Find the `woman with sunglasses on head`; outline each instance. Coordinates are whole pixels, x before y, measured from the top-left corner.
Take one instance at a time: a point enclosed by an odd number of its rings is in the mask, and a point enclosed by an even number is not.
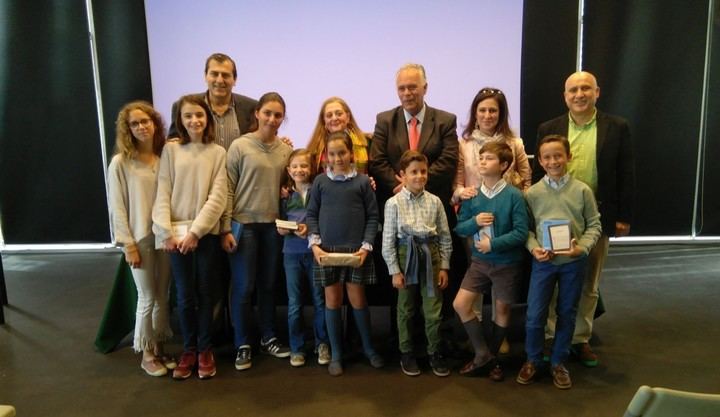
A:
[[[503,142],[509,145],[513,154],[513,160],[503,176],[506,184],[512,185],[524,192],[531,186],[531,170],[528,158],[524,148],[523,140],[515,135],[509,125],[509,112],[506,97],[501,90],[491,87],[484,87],[475,96],[470,107],[468,123],[459,142],[459,158],[452,199],[452,203],[458,205],[464,201],[473,198],[480,190],[482,178],[478,170],[479,151],[483,145],[489,142]],[[472,309],[482,322],[483,295],[479,294]],[[474,238],[470,237],[464,240],[468,263],[471,258],[471,247]],[[502,353],[506,353],[509,349],[507,341],[503,340],[502,346],[494,347]]]
[[[162,251],[155,249],[155,239],[152,229],[152,209],[157,189],[159,158],[165,143],[164,125],[160,115],[148,102],[136,101],[127,104],[120,110],[116,122],[116,137],[115,152],[108,169],[108,193],[111,212],[111,221],[115,243],[122,247],[126,262],[129,264],[138,293],[133,348],[137,353],[142,352],[141,368],[150,376],[162,376],[175,367],[175,360],[163,355],[162,342],[172,336],[168,318],[169,279],[170,275],[168,256]]]

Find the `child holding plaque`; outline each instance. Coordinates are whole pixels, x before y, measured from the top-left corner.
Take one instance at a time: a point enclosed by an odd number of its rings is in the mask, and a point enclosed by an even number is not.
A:
[[[601,235],[600,215],[591,189],[581,181],[573,179],[567,172],[567,164],[571,157],[569,143],[565,137],[557,135],[547,135],[538,142],[539,163],[546,172],[546,176],[527,191],[526,198],[535,223],[528,236],[527,247],[534,257],[529,288],[526,328],[526,347],[527,359],[515,380],[522,385],[532,383],[538,368],[543,362],[544,331],[550,301],[556,284],[558,288],[557,307],[558,318],[550,362],[554,386],[560,389],[569,389],[573,385],[564,363],[568,356],[575,324],[576,313],[587,263],[587,255]],[[551,235],[549,239],[545,236],[549,231]]]
[[[472,248],[472,262],[465,275],[453,304],[474,349],[475,357],[459,370],[461,375],[472,376],[488,372],[492,381],[503,381],[503,372],[495,358],[506,335],[510,319],[511,306],[515,301],[524,255],[524,248],[528,235],[528,214],[522,192],[504,180],[503,176],[512,164],[514,151],[504,142],[488,142],[479,149],[477,169],[483,179],[474,197],[463,202],[458,217],[458,223],[454,231],[461,237],[473,236],[475,243]],[[491,332],[487,341],[481,324],[473,310],[474,301],[484,292],[492,289],[495,302],[495,315]]]

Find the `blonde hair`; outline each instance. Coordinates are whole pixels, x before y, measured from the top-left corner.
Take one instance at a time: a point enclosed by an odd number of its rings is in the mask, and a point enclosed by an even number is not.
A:
[[[323,102],[319,112],[318,119],[307,147],[307,150],[313,155],[315,164],[315,171],[318,172],[322,162],[322,155],[325,151],[326,140],[330,134],[325,128],[324,114],[326,106],[332,103],[338,103],[348,115],[348,124],[346,130],[351,138],[355,141],[359,141],[361,145],[367,147],[367,140],[365,135],[359,127],[347,103],[341,97],[330,97]]]
[[[145,101],[133,101],[123,106],[119,112],[116,121],[116,131],[115,154],[120,154],[127,159],[131,159],[136,158],[138,142],[132,133],[128,121],[130,112],[134,110],[139,110],[147,114],[153,122],[155,131],[153,137],[153,153],[159,156],[165,143],[165,127],[161,115],[153,108],[151,104]]]

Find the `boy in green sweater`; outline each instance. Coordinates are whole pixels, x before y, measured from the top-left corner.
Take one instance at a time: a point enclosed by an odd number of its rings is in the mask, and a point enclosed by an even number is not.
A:
[[[569,143],[565,137],[558,135],[547,135],[538,142],[539,163],[546,172],[546,176],[527,190],[526,198],[534,224],[527,241],[527,247],[533,256],[532,269],[529,288],[526,324],[526,347],[527,359],[515,380],[521,384],[531,384],[543,359],[544,330],[553,289],[558,286],[556,332],[550,360],[553,383],[559,389],[569,389],[573,385],[564,363],[568,356],[575,325],[577,308],[587,264],[587,255],[598,239],[601,233],[600,215],[591,189],[581,181],[573,179],[567,172],[567,164],[571,157]],[[554,224],[566,224],[557,231],[569,233],[569,248],[554,250],[552,245],[561,244],[563,239],[554,241],[557,236],[547,236],[550,220]]]

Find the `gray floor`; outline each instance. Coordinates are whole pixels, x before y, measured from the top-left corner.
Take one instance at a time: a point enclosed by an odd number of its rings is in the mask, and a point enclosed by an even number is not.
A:
[[[218,349],[219,374],[209,381],[189,380],[183,382],[145,376],[127,343],[118,351],[105,355],[95,352],[92,345],[117,263],[118,254],[3,255],[10,305],[5,309],[6,323],[0,327],[0,403],[15,405],[19,416],[275,416],[392,416],[397,415],[420,416],[620,416],[639,385],[645,384],[699,392],[720,392],[720,365],[718,359],[720,308],[716,305],[720,290],[720,246],[715,245],[613,247],[606,267],[602,290],[608,312],[596,322],[596,337],[594,343],[602,361],[596,369],[585,369],[575,361],[568,364],[575,386],[569,391],[556,390],[548,377],[526,387],[513,382],[521,359],[509,358],[508,377],[502,384],[454,375],[440,380],[428,372],[414,379],[402,375],[394,360],[384,370],[376,371],[360,359],[348,363],[344,377],[330,378],[324,369],[314,364],[298,369],[291,368],[286,360],[256,356],[252,370],[237,373],[232,366],[233,353],[228,345]],[[388,340],[387,309],[374,308],[373,317],[378,345]],[[179,350],[177,340],[169,350]],[[521,344],[514,344],[513,350],[522,350]]]

